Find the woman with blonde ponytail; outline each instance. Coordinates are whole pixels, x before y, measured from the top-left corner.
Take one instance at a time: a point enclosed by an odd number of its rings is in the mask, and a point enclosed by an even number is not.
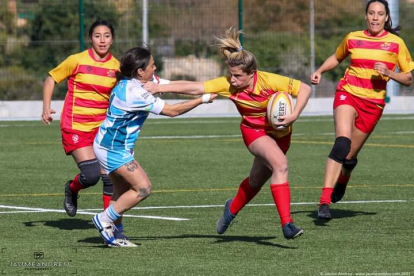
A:
[[[177,84],[157,85],[148,83],[143,87],[153,93],[164,93],[168,92],[197,95],[216,93],[233,101],[242,117],[240,127],[245,145],[255,158],[249,175],[241,183],[235,197],[226,201],[223,214],[217,222],[216,227],[218,234],[223,234],[241,209],[258,193],[266,181],[270,179],[270,189],[280,217],[283,235],[287,239],[293,239],[303,234],[303,230],[294,225],[290,210],[290,189],[288,179],[288,163],[285,155],[290,145],[292,129],[292,124],[299,116],[305,107],[310,95],[310,87],[298,80],[283,76],[258,70],[257,60],[253,54],[242,47],[239,38],[242,32],[230,27],[225,33],[224,38],[218,38],[218,49],[225,58],[229,71],[229,76],[224,76],[204,82],[189,82]],[[268,121],[266,117],[267,104],[270,97],[281,90],[298,98],[292,114],[281,117],[281,121],[277,125],[286,126],[283,130],[275,130]]]

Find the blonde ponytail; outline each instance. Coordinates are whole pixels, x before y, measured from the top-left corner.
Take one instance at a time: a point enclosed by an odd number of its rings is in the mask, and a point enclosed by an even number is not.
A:
[[[231,67],[240,67],[244,72],[249,73],[253,71],[257,70],[257,61],[255,57],[251,52],[244,50],[240,42],[240,36],[243,32],[232,27],[226,31],[223,38],[217,38],[219,43],[217,46],[222,55],[226,58],[226,63]]]

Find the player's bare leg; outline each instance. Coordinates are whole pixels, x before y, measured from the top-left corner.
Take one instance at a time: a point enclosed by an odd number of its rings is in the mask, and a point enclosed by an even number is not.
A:
[[[335,132],[336,140],[325,166],[324,184],[318,210],[318,218],[327,220],[331,219],[330,209],[329,207],[331,203],[331,197],[333,190],[335,184],[341,171],[342,164],[349,153],[352,144],[351,141],[355,118],[357,114],[354,108],[348,105],[341,105],[336,108],[334,112]],[[348,147],[347,152],[344,148]]]
[[[239,211],[253,199],[261,189],[262,187],[271,176],[272,172],[267,166],[263,166],[263,161],[260,157],[255,157],[254,159],[252,168],[249,176],[242,181],[240,185],[237,193],[234,198],[228,199],[225,203],[223,214],[219,219],[216,224],[216,229],[218,234],[224,234]]]
[[[146,198],[151,194],[151,183],[145,172],[136,160],[134,160],[121,167],[111,174],[111,178],[114,182],[114,186],[117,187],[117,193],[124,191],[118,198],[115,203],[108,208],[102,213],[95,215],[93,221],[105,242],[110,246],[116,246],[135,247],[136,245],[129,242],[128,244],[124,244],[117,241],[113,234],[115,226],[114,221],[118,220],[124,212],[130,209]]]
[[[291,201],[290,196],[290,191],[288,179],[288,164],[286,156],[277,144],[275,140],[268,136],[262,136],[253,142],[249,147],[249,151],[256,156],[256,160],[261,162],[255,162],[252,171],[253,176],[255,171],[263,171],[265,167],[271,170],[272,174],[270,178],[271,183],[270,186],[272,195],[279,214],[282,227],[283,234],[286,239],[293,239],[303,234],[303,230],[294,225],[290,210],[290,205]]]

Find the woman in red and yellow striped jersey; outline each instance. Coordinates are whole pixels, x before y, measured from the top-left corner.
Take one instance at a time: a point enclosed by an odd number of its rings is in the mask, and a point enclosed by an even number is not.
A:
[[[294,226],[290,211],[290,189],[288,179],[288,168],[287,159],[285,155],[290,145],[292,127],[290,126],[299,116],[305,107],[310,95],[310,87],[305,84],[291,78],[258,70],[256,57],[250,52],[243,49],[238,38],[242,32],[231,28],[226,33],[224,38],[219,39],[219,49],[226,59],[230,75],[229,77],[221,77],[204,82],[189,82],[176,84],[160,85],[149,83],[143,86],[152,93],[167,92],[172,92],[192,94],[216,93],[233,101],[242,117],[240,127],[245,145],[255,158],[249,176],[242,181],[235,197],[226,201],[223,215],[217,222],[217,233],[223,234],[237,214],[249,201],[255,197],[267,180],[271,180],[270,189],[280,216],[283,234],[288,239],[296,238],[303,233],[302,229]],[[292,114],[282,117],[282,121],[277,124],[286,126],[286,130],[276,131],[266,119],[266,111],[269,98],[278,91],[284,91],[297,97],[296,104]]]
[[[50,107],[55,84],[68,79],[68,89],[61,114],[60,125],[62,136],[62,142],[65,153],[73,157],[81,172],[65,184],[65,191],[64,208],[69,216],[75,216],[77,211],[77,199],[79,190],[95,185],[101,177],[104,185],[103,193],[104,208],[108,207],[113,191],[113,186],[108,176],[102,172],[93,150],[93,142],[100,125],[105,118],[111,91],[116,83],[116,74],[119,70],[120,62],[109,52],[114,39],[114,28],[107,20],[96,20],[89,29],[89,40],[92,47],[80,53],[70,56],[50,72],[44,83],[43,90],[43,103],[42,124],[47,125],[53,121],[52,114],[57,112]]]
[[[368,28],[363,31],[351,32],[346,36],[333,55],[329,57],[311,76],[311,82],[315,85],[319,84],[323,73],[333,69],[350,55],[350,64],[346,70],[343,78],[339,81],[334,101],[335,142],[327,160],[325,169],[324,186],[319,204],[318,213],[318,219],[331,219],[330,204],[340,201],[343,196],[352,171],[357,164],[357,155],[374,129],[382,114],[385,106],[386,84],[391,79],[407,87],[411,84],[414,65],[409,52],[404,42],[398,35],[399,26],[393,30],[388,2],[384,0],[371,0],[366,4],[365,17]]]

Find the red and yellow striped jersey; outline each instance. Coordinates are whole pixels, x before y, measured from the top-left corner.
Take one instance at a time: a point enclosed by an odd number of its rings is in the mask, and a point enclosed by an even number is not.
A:
[[[61,115],[61,128],[70,129],[88,132],[100,126],[105,117],[111,91],[116,83],[116,73],[119,69],[120,64],[118,60],[109,53],[108,57],[102,61],[95,60],[92,49],[88,49],[80,53],[70,56],[58,66],[49,72],[49,75],[58,83],[68,78],[68,90]]]
[[[390,78],[378,74],[374,69],[374,63],[379,62],[385,63],[389,70],[395,71],[397,65],[402,73],[407,73],[414,69],[414,63],[404,42],[400,37],[386,31],[380,36],[371,36],[367,30],[352,32],[345,37],[335,53],[338,60],[343,61],[349,54],[351,57],[350,64],[346,71],[344,77],[338,82],[337,90],[346,91],[354,95],[382,105],[385,105],[386,89],[386,84]]]
[[[230,82],[230,77],[221,77],[204,82],[205,93],[216,93],[233,101],[242,117],[241,123],[255,129],[263,129],[274,134],[278,138],[286,135],[291,131],[291,127],[284,130],[275,131],[271,125],[267,120],[266,114],[268,101],[271,95],[279,91],[284,91],[296,97],[299,92],[301,81],[275,74],[261,71],[257,71],[254,77],[253,89],[236,89]]]

